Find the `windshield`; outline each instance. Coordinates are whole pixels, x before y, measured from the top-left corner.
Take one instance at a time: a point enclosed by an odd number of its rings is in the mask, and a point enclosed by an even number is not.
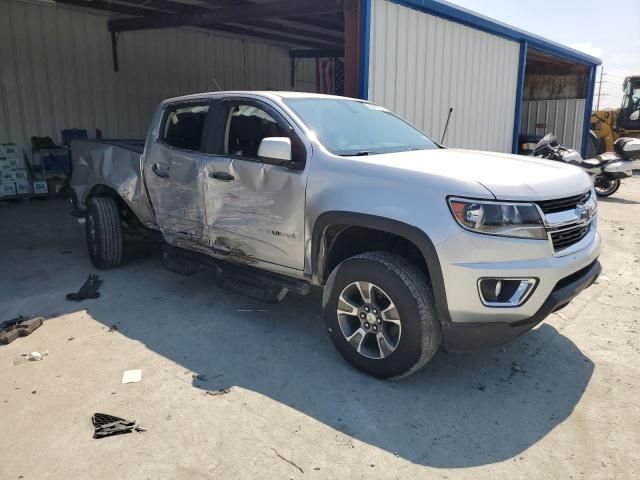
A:
[[[351,99],[323,98],[291,98],[283,100],[316,135],[319,141],[333,154],[345,156],[374,154],[437,148],[436,144],[422,133],[386,109],[375,105]]]
[[[623,102],[618,119],[619,126],[631,130],[640,129],[640,78],[630,78],[625,81],[624,88],[625,86]]]

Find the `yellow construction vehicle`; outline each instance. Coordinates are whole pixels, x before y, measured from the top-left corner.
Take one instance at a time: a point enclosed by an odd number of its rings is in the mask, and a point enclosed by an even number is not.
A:
[[[631,137],[640,138],[640,75],[626,77],[623,83],[623,99],[621,108],[616,110],[610,109],[592,112],[589,145],[589,157],[608,151],[613,151],[614,142],[621,137]]]

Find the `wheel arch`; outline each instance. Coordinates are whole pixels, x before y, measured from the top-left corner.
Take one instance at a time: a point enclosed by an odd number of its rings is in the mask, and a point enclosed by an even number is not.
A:
[[[438,255],[433,242],[427,234],[416,227],[400,221],[379,216],[354,212],[340,211],[332,211],[321,214],[315,221],[312,233],[312,246],[311,250],[312,272],[314,282],[323,286],[331,271],[336,265],[332,264],[332,253],[337,241],[345,232],[360,233],[364,231],[371,232],[378,232],[387,239],[402,239],[415,248],[419,255],[431,283],[436,303],[437,312],[442,322],[450,320],[442,271]],[[355,250],[356,254],[362,252]]]
[[[113,188],[104,184],[94,184],[87,194],[84,201],[86,203],[91,198],[103,196],[113,198],[121,211],[122,218],[131,221],[133,218],[138,224],[142,224],[130,204]]]

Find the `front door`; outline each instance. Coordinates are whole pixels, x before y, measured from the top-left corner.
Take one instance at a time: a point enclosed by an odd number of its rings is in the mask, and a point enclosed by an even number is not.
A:
[[[258,260],[299,270],[304,269],[304,220],[306,177],[305,169],[307,150],[290,124],[273,107],[251,99],[223,101],[218,107],[218,121],[209,122],[219,141],[212,142],[209,153],[204,161],[202,176],[208,245],[215,252],[237,257],[241,261]],[[257,156],[260,141],[266,137],[288,137],[292,139],[294,159],[299,161],[297,169],[282,166]]]
[[[201,147],[205,121],[209,108],[209,101],[195,101],[170,105],[164,110],[157,139],[145,154],[145,180],[158,225],[168,243],[187,248],[201,247],[206,241],[204,222],[205,220],[199,176],[202,170],[203,158]]]

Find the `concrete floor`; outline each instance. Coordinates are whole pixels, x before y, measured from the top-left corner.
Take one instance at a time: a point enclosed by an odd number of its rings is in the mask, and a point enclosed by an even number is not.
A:
[[[267,306],[215,287],[206,272],[186,279],[162,269],[157,256],[134,256],[120,269],[100,273],[104,280],[100,298],[79,303],[66,302],[64,294],[77,290],[93,270],[85,251],[83,231],[67,213],[67,205],[59,200],[0,205],[0,320],[22,315],[43,315],[49,320],[32,335],[0,349],[0,479],[104,479],[305,478],[436,479],[557,478],[636,479],[640,474],[640,336],[640,180],[626,181],[614,198],[600,202],[600,230],[604,238],[604,277],[565,309],[522,338],[504,347],[470,355],[439,354],[426,368],[399,383],[382,382],[363,375],[344,363],[329,341],[321,321],[319,291],[305,297],[290,295],[282,304]],[[149,431],[94,441],[90,417],[96,411],[138,420]],[[49,350],[50,355],[40,362],[13,364],[22,352]],[[121,385],[122,372],[128,369],[143,369],[141,383]],[[205,391],[230,387],[228,395],[210,396]],[[203,381],[192,378],[195,373],[207,376]]]

